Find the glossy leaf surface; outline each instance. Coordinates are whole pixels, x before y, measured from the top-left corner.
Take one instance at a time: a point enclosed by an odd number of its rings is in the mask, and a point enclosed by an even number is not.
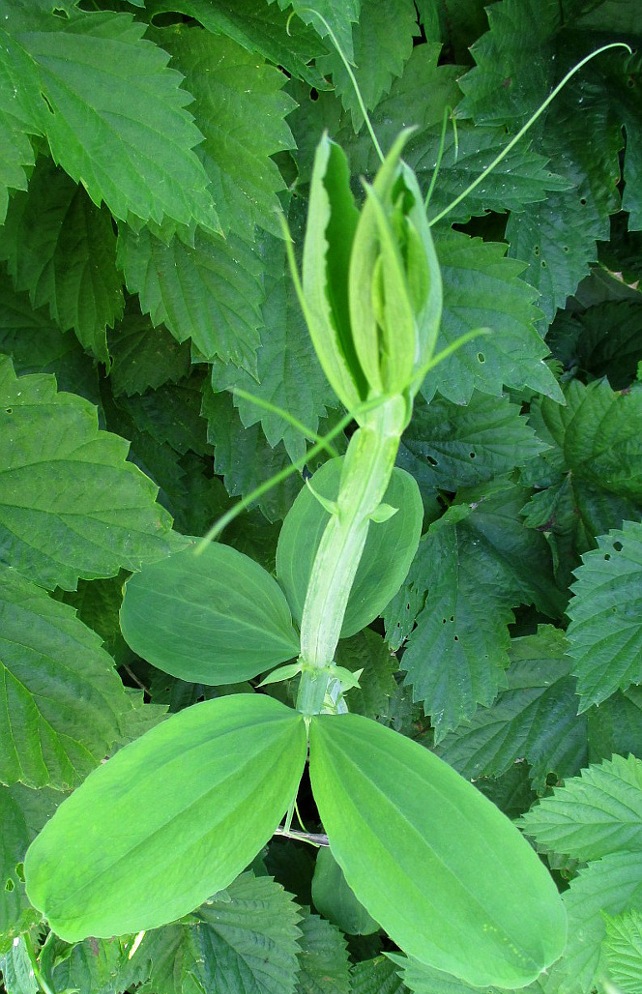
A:
[[[437,757],[410,740],[357,715],[315,716],[310,727],[310,772],[315,799],[334,854],[356,896],[407,954],[476,985],[493,984],[515,988],[530,983],[563,952],[566,934],[565,912],[554,884],[534,851],[499,810]]]
[[[365,547],[350,596],[341,632],[342,639],[353,635],[381,614],[404,580],[419,544],[423,515],[421,499],[415,480],[404,471],[395,468],[384,502],[399,510],[385,522],[371,523]],[[300,621],[312,567],[321,537],[330,516],[307,486],[301,491],[283,524],[277,550],[277,576],[286,593],[295,620]],[[325,463],[314,476],[312,482],[315,491],[323,498],[336,500],[343,461],[340,457]]]
[[[198,557],[190,547],[131,577],[127,584],[121,614],[122,631],[130,646],[140,655],[164,671],[189,682],[219,685],[247,679],[298,654],[298,641],[285,597],[274,579],[258,564],[233,548],[220,544],[212,544]]]
[[[231,883],[269,839],[295,793],[304,764],[306,745],[303,718],[273,699],[260,696],[235,695],[198,704],[173,716],[121,751],[94,772],[60,808],[29,849],[24,865],[28,896],[62,938],[72,943],[89,935],[102,937],[158,927],[182,916]]]

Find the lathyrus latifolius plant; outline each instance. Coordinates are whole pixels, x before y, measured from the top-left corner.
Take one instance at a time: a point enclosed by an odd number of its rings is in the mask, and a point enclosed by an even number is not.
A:
[[[406,953],[475,985],[524,986],[561,955],[566,939],[565,911],[550,875],[511,822],[472,786],[425,748],[372,720],[348,713],[342,696],[356,676],[334,664],[339,639],[359,631],[377,617],[401,585],[417,548],[423,518],[416,481],[394,466],[400,437],[410,418],[414,396],[434,357],[441,310],[441,279],[422,199],[414,173],[401,161],[404,133],[386,157],[360,211],[351,195],[348,165],[342,150],[325,136],[316,153],[299,295],[317,354],[334,390],[357,424],[344,457],[327,461],[297,498],[283,525],[278,546],[276,579],[247,557],[221,543],[194,544],[133,576],[126,585],[121,628],[132,648],[160,668],[187,681],[225,686],[269,673],[262,683],[299,677],[296,710],[261,692],[229,693],[177,713],[117,753],[65,801],[26,854],[27,894],[58,934],[68,941],[152,929],[185,915],[226,886],[246,867],[292,809],[308,752],[312,791],[334,856],[358,900]]]

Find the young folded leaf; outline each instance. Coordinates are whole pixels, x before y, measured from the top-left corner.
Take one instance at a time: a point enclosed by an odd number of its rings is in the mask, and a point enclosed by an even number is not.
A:
[[[127,580],[121,614],[122,633],[135,652],[164,671],[185,681],[213,685],[222,685],[246,680],[299,654],[299,642],[285,597],[275,580],[258,564],[233,548],[218,543],[210,545],[197,557],[191,547],[151,565]]]
[[[428,750],[374,722],[354,714],[313,716],[310,727],[310,773],[314,795],[334,855],[356,897],[408,955],[477,986],[494,985],[510,988],[525,986],[563,953],[566,937],[566,913],[554,883],[539,858],[507,818],[475,788]]]
[[[270,838],[296,793],[305,760],[306,737],[303,717],[271,698],[257,695],[234,695],[201,703],[176,714],[124,748],[97,770],[63,803],[28,850],[24,864],[28,898],[47,917],[53,930],[69,943],[91,936],[104,937],[159,927],[192,911],[212,894],[227,887]]]

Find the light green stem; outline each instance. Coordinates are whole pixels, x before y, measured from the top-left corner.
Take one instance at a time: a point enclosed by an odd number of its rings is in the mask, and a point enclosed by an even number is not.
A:
[[[320,713],[331,676],[328,668],[333,664],[349,596],[365,544],[372,516],[383,500],[394,466],[400,438],[407,421],[407,400],[400,395],[383,400],[363,421],[361,426],[351,438],[345,458],[336,505],[338,511],[332,515],[325,529],[314,561],[303,611],[301,627],[301,651],[302,673],[296,709],[307,715]]]

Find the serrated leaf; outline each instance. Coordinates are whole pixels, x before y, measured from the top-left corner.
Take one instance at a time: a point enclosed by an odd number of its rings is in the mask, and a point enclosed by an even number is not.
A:
[[[558,967],[553,969],[551,980],[557,981],[554,990],[560,994],[583,994],[590,989],[600,966],[601,954],[601,945],[606,933],[605,915],[614,916],[628,910],[642,911],[642,852],[612,854],[590,864],[579,872],[564,895],[569,921],[568,943]]]
[[[381,614],[405,578],[418,545],[423,517],[420,495],[414,479],[402,470],[394,469],[384,500],[400,510],[386,521],[370,524],[364,549],[350,593],[341,632],[343,638],[354,635]],[[330,516],[328,510],[321,505],[309,488],[305,487],[301,491],[284,521],[277,548],[277,577],[286,594],[293,616],[297,622],[301,621],[309,581],[318,547]],[[314,487],[323,498],[335,500],[338,494],[344,459],[340,457],[326,462],[312,478]]]
[[[28,290],[33,308],[47,305],[53,319],[63,332],[73,328],[82,345],[102,362],[107,360],[106,326],[112,327],[123,311],[122,278],[116,268],[116,240],[109,211],[96,207],[82,187],[77,185],[48,159],[39,159],[30,181],[28,192],[16,194],[12,199],[4,227],[0,228],[0,257],[6,260],[17,291]]]
[[[322,16],[334,33],[339,45],[349,61],[353,60],[352,24],[359,20],[361,0],[315,0],[314,8],[310,8],[306,0],[277,0],[279,7],[283,10],[291,6],[304,23],[310,24],[318,33],[322,37],[327,37],[328,31],[320,17],[315,16],[315,12]],[[268,0],[271,4],[275,0]]]
[[[398,968],[390,959],[379,956],[373,959],[356,963],[353,969],[351,980],[351,994],[405,994],[406,989],[399,976]]]
[[[583,565],[575,572],[578,578],[572,589],[574,595],[567,610],[571,622],[568,628],[569,654],[574,661],[573,672],[578,676],[578,692],[581,698],[581,710],[585,710],[592,704],[599,704],[617,689],[625,689],[630,683],[642,683],[642,525],[638,522],[625,522],[622,530],[613,530],[597,539],[599,548],[583,555]]]
[[[45,913],[53,930],[68,942],[91,935],[103,937],[157,927],[186,914],[210,895],[227,887],[274,832],[296,790],[304,764],[306,744],[302,717],[271,698],[248,694],[238,694],[200,703],[176,714],[121,750],[97,770],[64,802],[28,851],[24,866],[29,900]],[[241,818],[243,832],[235,831]]]
[[[482,988],[474,987],[462,980],[421,963],[415,959],[393,954],[388,954],[389,959],[399,968],[403,968],[398,972],[405,986],[414,994],[502,994],[499,988],[486,986]],[[529,984],[527,988],[529,993],[534,985]]]
[[[51,599],[45,592],[13,571],[6,569],[0,575],[0,591],[3,623],[0,643],[2,659],[2,739],[5,745],[0,766],[0,781],[7,783],[21,782],[34,788],[49,785],[61,789],[76,785],[105,755],[120,733],[122,716],[132,707],[108,654],[101,649],[101,640],[78,620],[72,609]]]
[[[0,953],[9,949],[18,936],[40,922],[40,914],[33,909],[26,897],[22,876],[18,871],[18,866],[22,863],[29,844],[45,822],[54,812],[64,795],[56,791],[45,788],[30,790],[19,783],[9,787],[0,785],[0,888]]]
[[[260,427],[255,425],[248,429],[243,427],[230,397],[224,394],[214,394],[207,385],[203,394],[203,414],[208,420],[208,440],[215,446],[215,472],[224,478],[225,485],[230,496],[247,495],[278,472],[292,464],[282,443],[271,449]],[[258,505],[269,522],[283,519],[300,490],[301,478],[299,474],[292,474],[280,484],[272,488],[259,499]]]
[[[135,937],[99,939],[92,937],[69,947],[52,935],[46,947],[41,953],[41,968],[45,968],[45,975],[51,977],[56,992],[73,992],[77,994],[108,994],[125,989],[146,979],[149,971],[140,958],[133,962],[128,958]]]
[[[505,257],[505,246],[481,241],[458,232],[435,231],[435,246],[443,273],[443,316],[436,354],[466,332],[482,328],[491,328],[491,334],[478,337],[460,348],[428,374],[421,390],[427,401],[437,392],[455,403],[466,404],[475,390],[500,397],[504,386],[521,389],[527,386],[559,402],[562,396],[558,385],[542,358],[549,352],[533,324],[540,314],[533,306],[534,291],[518,277],[524,267]]]
[[[327,86],[323,77],[313,63],[314,59],[327,50],[314,30],[301,24],[288,32],[288,11],[282,11],[273,4],[266,5],[265,0],[219,0],[215,7],[205,0],[148,0],[146,7],[155,11],[179,11],[197,20],[210,32],[215,35],[223,34],[249,52],[258,54],[274,66],[282,66],[290,75],[304,80],[311,86]]]
[[[574,352],[567,360],[569,366],[578,364],[581,374],[588,374],[589,378],[606,375],[612,388],[617,391],[631,387],[635,380],[642,336],[642,299],[607,300],[590,307],[574,318],[580,331]]]
[[[409,638],[402,662],[415,699],[424,701],[439,743],[447,732],[472,716],[477,704],[490,705],[503,684],[510,640],[507,627],[513,620],[512,609],[522,603],[535,603],[553,618],[562,607],[551,579],[551,558],[543,535],[525,528],[519,518],[526,491],[506,483],[498,488],[466,495],[427,529],[406,581],[386,612],[386,631],[393,634],[397,627],[409,632],[412,620],[405,605],[412,604],[417,626]]]
[[[475,391],[465,407],[437,396],[428,405],[421,397],[415,402],[412,420],[405,432],[400,446],[397,463],[415,477],[425,496],[437,489],[455,492],[462,487],[479,485],[527,463],[542,451],[544,445],[529,428],[526,419],[520,416],[519,408],[506,397],[492,397]]]
[[[284,118],[295,106],[293,99],[282,90],[287,78],[277,68],[264,62],[229,38],[189,27],[174,25],[171,29],[154,32],[161,44],[172,56],[172,63],[185,77],[185,87],[196,99],[192,109],[205,138],[198,151],[211,184],[212,195],[223,232],[234,232],[250,242],[257,224],[276,235],[281,231],[276,214],[279,207],[277,193],[285,187],[285,182],[271,156],[293,147],[294,140]]]
[[[114,395],[127,394],[143,394],[149,389],[154,389],[168,382],[178,382],[190,373],[190,348],[187,342],[181,344],[161,325],[154,327],[148,317],[136,312],[136,308],[128,307],[122,320],[108,337],[111,365],[109,374]]]
[[[256,367],[255,352],[259,345],[260,309],[263,299],[260,262],[255,246],[231,234],[226,240],[219,235],[197,230],[192,247],[176,236],[167,244],[148,229],[135,233],[131,228],[121,228],[118,241],[118,259],[130,291],[138,293],[142,311],[149,314],[154,325],[164,324],[179,343],[190,338],[205,359],[219,358],[254,372]]]
[[[241,990],[246,994],[293,994],[296,982],[300,911],[288,893],[270,878],[243,874],[227,888],[227,899],[222,901],[214,899],[201,906],[196,913],[198,922],[191,932],[191,941],[197,956],[194,972],[204,991],[216,990],[218,994],[236,994]]]
[[[197,556],[191,547],[145,568],[127,582],[121,613],[121,627],[127,642],[141,656],[161,669],[187,682],[210,685],[229,684],[245,680],[299,654],[299,639],[293,628],[286,599],[276,581],[258,563],[229,546],[213,542]]]
[[[555,789],[553,795],[542,798],[539,804],[520,820],[524,831],[546,849],[569,855],[581,861],[595,860],[611,854],[625,851],[642,852],[642,761],[631,755],[627,758],[615,755],[612,760],[588,767],[579,776],[567,780],[563,786]]]
[[[15,940],[10,949],[5,953],[0,953],[0,970],[3,982],[3,990],[8,994],[38,994],[40,986],[36,981],[34,972],[24,940],[20,938]]]
[[[191,376],[175,384],[168,383],[147,391],[144,395],[120,398],[117,403],[119,409],[124,410],[133,422],[137,430],[150,436],[160,445],[167,444],[176,452],[185,455],[192,452],[202,456],[212,455],[206,436],[206,422],[201,416],[200,408],[203,379],[199,372],[193,372]]]
[[[497,777],[508,771],[516,762],[526,760],[531,766],[531,776],[534,788],[543,791],[549,774],[554,773],[557,779],[574,775],[587,760],[587,720],[577,716],[577,700],[574,680],[570,675],[571,662],[565,655],[567,644],[562,632],[551,627],[540,627],[538,634],[513,640],[509,650],[511,662],[506,674],[507,687],[490,707],[477,709],[470,721],[444,738],[436,750],[437,754],[469,780],[484,776]]]
[[[142,563],[162,556],[168,552],[169,516],[155,502],[156,487],[134,466],[126,462],[127,442],[98,428],[96,409],[78,396],[56,392],[55,378],[47,375],[15,376],[10,361],[0,358],[0,425],[4,440],[0,472],[0,540],[5,561],[42,585],[73,590],[79,577],[90,578],[114,575],[121,568],[138,569]]]
[[[266,237],[262,253],[265,258],[265,298],[262,309],[261,343],[257,351],[255,376],[231,364],[215,361],[212,366],[212,387],[215,392],[239,387],[262,400],[285,410],[313,432],[317,432],[319,420],[336,401],[316,357],[294,290],[287,266],[283,243]],[[306,440],[299,430],[274,412],[269,412],[244,398],[234,397],[242,423],[248,428],[260,420],[269,445],[273,447],[282,441],[293,462],[305,454]]]
[[[10,22],[20,56],[29,67],[27,108],[28,124],[47,138],[53,157],[76,182],[82,181],[94,203],[104,202],[118,219],[127,220],[128,216],[159,222],[166,216],[186,225],[193,219],[211,227],[217,224],[207,186],[207,176],[193,149],[203,138],[184,108],[192,98],[179,87],[181,75],[167,67],[169,55],[142,37],[146,27],[126,13],[69,11],[65,18],[21,10]]]
[[[348,691],[346,697],[349,711],[374,718],[387,713],[391,699],[395,696],[397,685],[394,675],[398,665],[385,640],[372,629],[367,628],[350,639],[342,639],[337,646],[336,660],[339,665],[354,671],[360,670],[359,687]]]
[[[10,113],[0,110],[0,128],[4,136],[4,140],[0,153],[0,224],[4,223],[9,202],[9,190],[27,190],[28,172],[34,163],[34,154],[32,146],[19,121],[14,118]]]
[[[565,939],[565,915],[554,884],[534,852],[507,819],[471,785],[425,748],[370,720],[351,714],[313,716],[310,727],[310,774],[314,796],[334,854],[356,896],[396,943],[422,962],[458,976],[474,985],[495,983],[510,987],[526,985],[560,955]]]
[[[639,979],[642,974],[642,913],[638,910],[612,917],[606,916],[606,935],[603,941],[602,948],[606,961],[609,978],[623,994],[636,994],[639,987]]]
[[[418,33],[416,10],[411,0],[396,0],[382,4],[374,0],[361,0],[359,20],[353,30],[355,74],[364,103],[368,111],[374,109],[383,95],[389,92],[393,79],[402,75],[404,67],[413,50],[413,39]],[[322,73],[331,73],[336,92],[341,98],[345,110],[351,112],[354,131],[359,132],[364,122],[353,84],[338,53],[333,50],[330,55],[316,61]]]
[[[344,937],[331,923],[304,909],[304,914],[299,924],[301,935],[299,940],[300,950],[298,958],[299,973],[296,982],[296,994],[347,994],[351,993],[348,954]]]
[[[626,754],[631,753],[637,756],[642,756],[642,688],[633,686],[624,693],[616,692],[598,706],[587,711],[589,746],[589,758],[593,763],[608,758],[614,753]]]

